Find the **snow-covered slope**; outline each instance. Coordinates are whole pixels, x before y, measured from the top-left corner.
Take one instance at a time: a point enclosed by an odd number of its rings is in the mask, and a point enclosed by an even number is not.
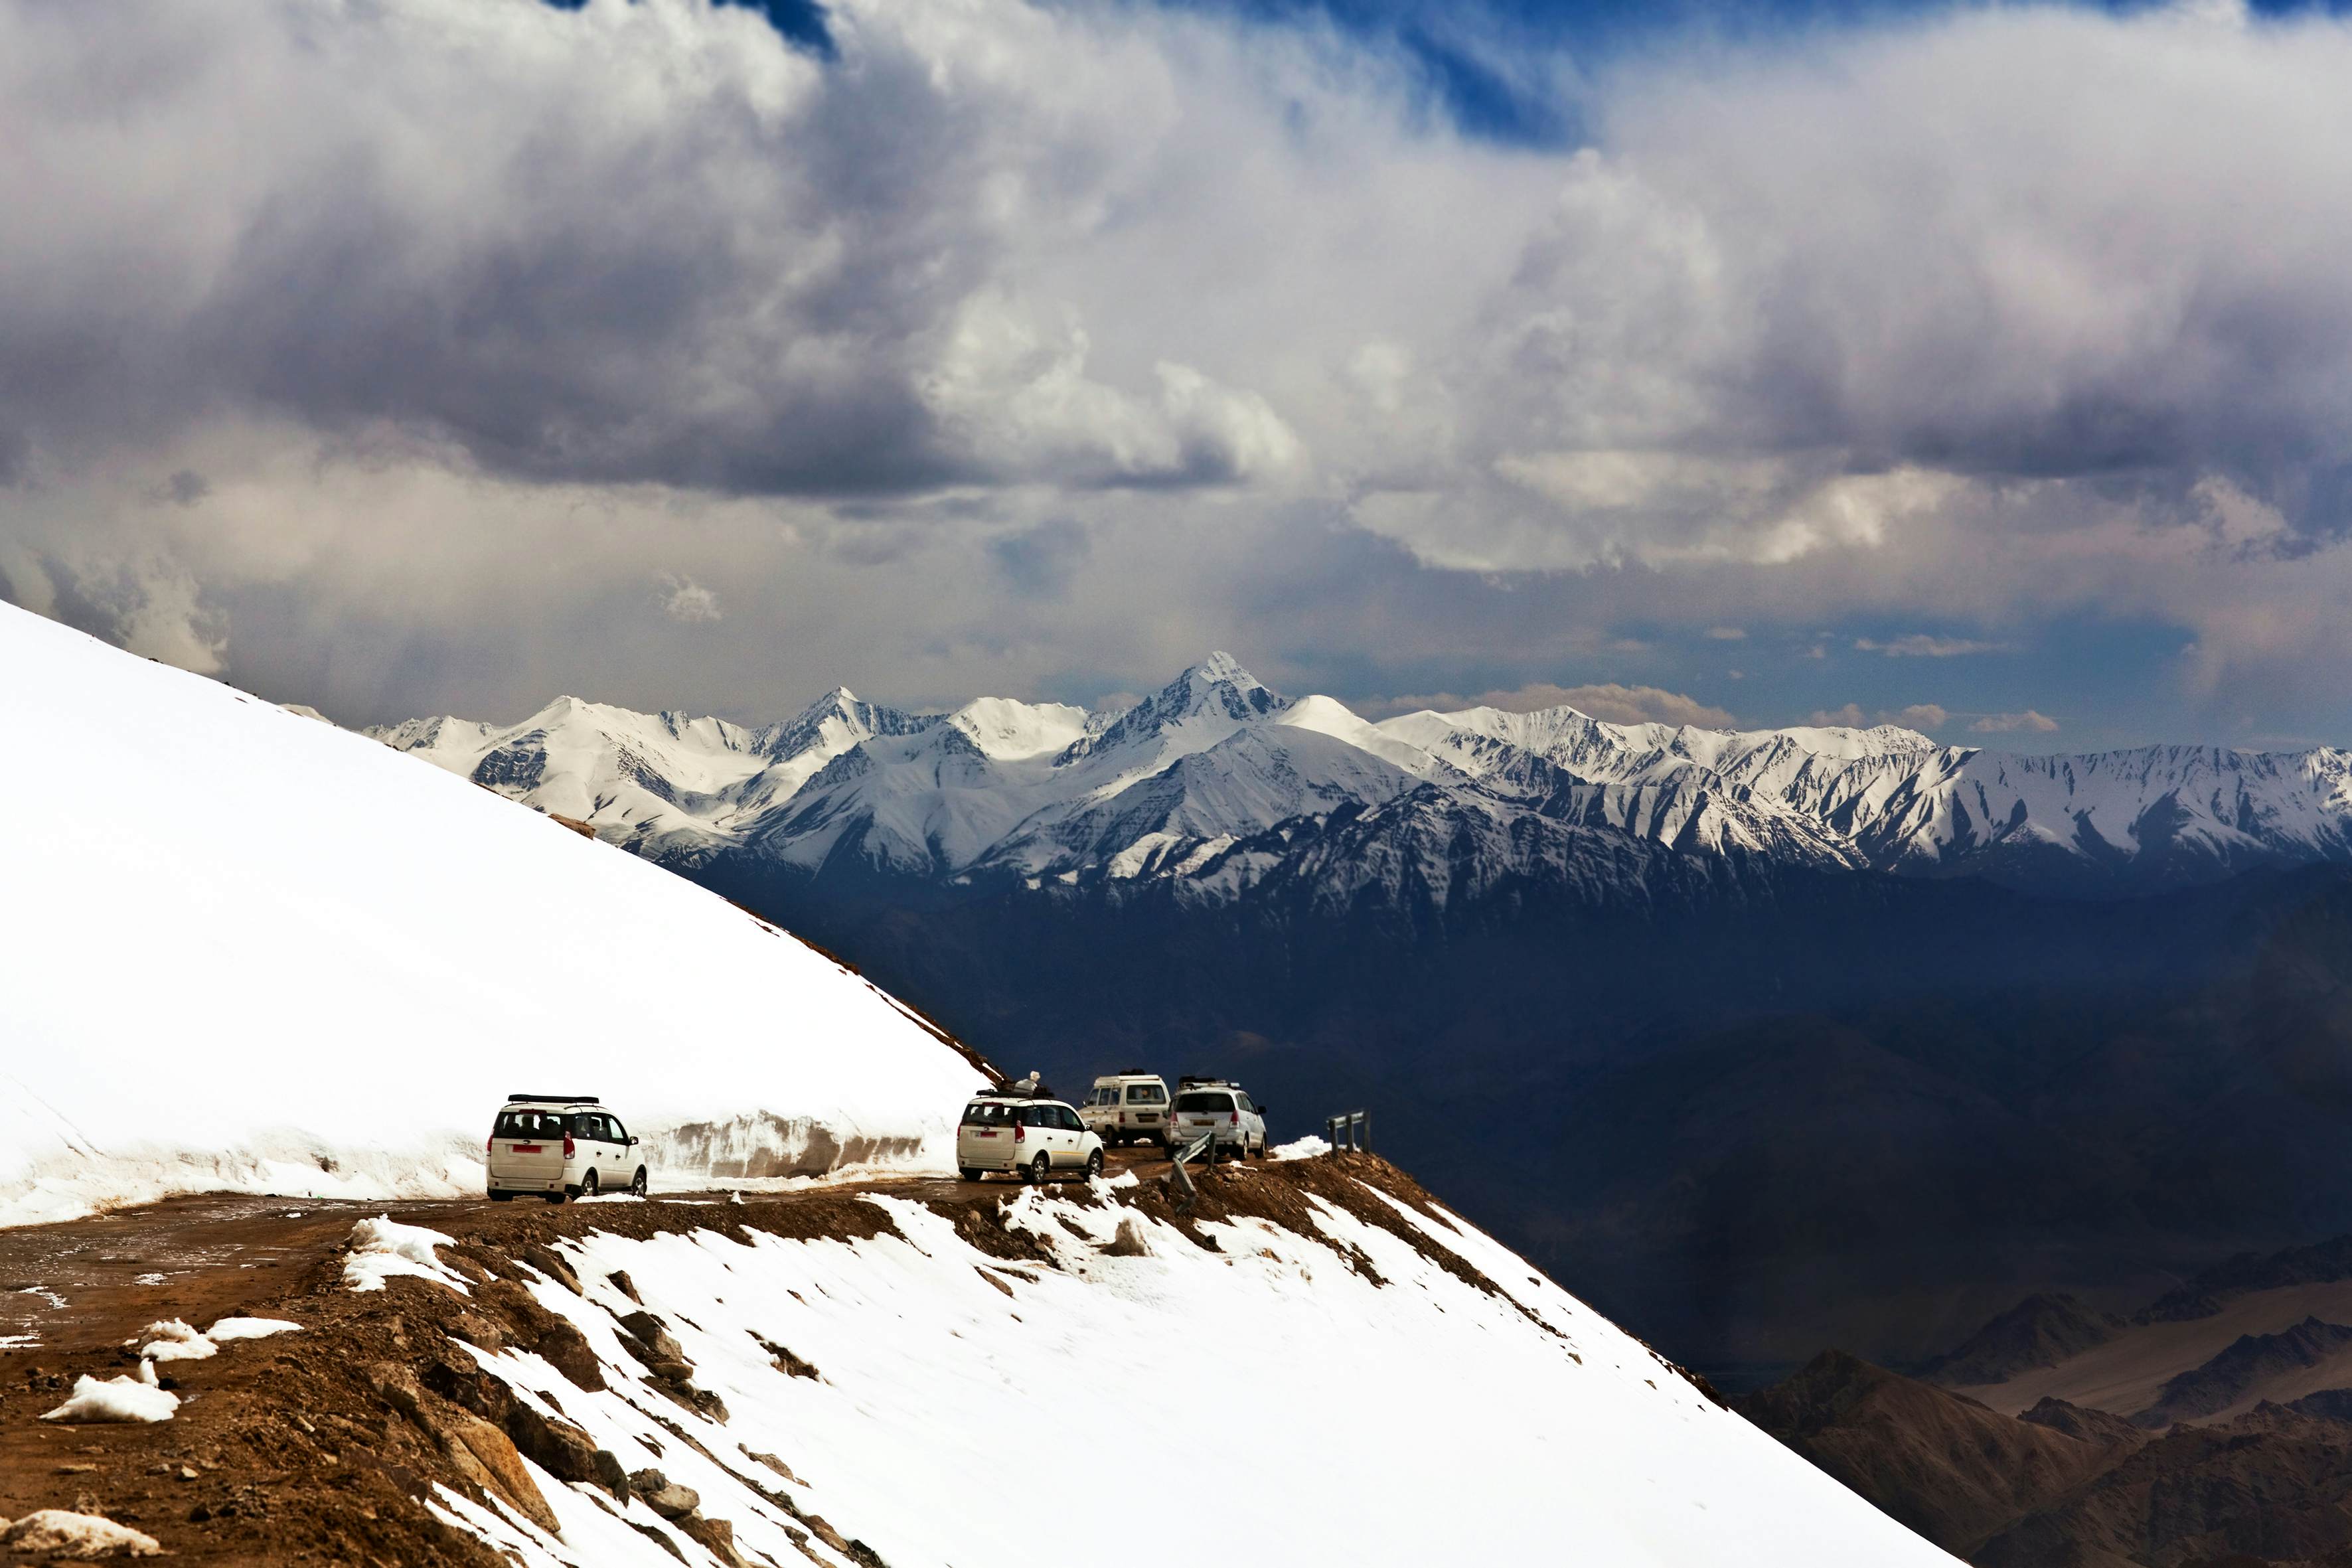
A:
[[[601,1366],[601,1392],[520,1349],[469,1357],[546,1423],[574,1423],[625,1469],[695,1493],[699,1517],[682,1528],[647,1504],[530,1468],[560,1536],[490,1500],[437,1494],[444,1515],[534,1568],[676,1568],[720,1520],[751,1562],[884,1562],[895,1568],[1025,1568],[1042,1557],[1223,1559],[1284,1564],[1574,1563],[1614,1568],[1952,1568],[1950,1559],[1700,1392],[1641,1345],[1452,1213],[1330,1172],[1298,1186],[1273,1170],[1225,1177],[1233,1206],[1186,1232],[1149,1189],[1033,1191],[962,1213],[883,1195],[830,1237],[688,1230],[643,1237],[593,1233],[561,1245],[583,1293],[539,1278],[530,1295],[583,1335]],[[652,1387],[628,1335],[665,1331],[693,1374],[690,1402]]]
[[[772,1175],[858,1161],[940,1162],[955,1112],[980,1073],[903,1007],[810,948],[664,871],[364,739],[108,647],[24,611],[0,605],[0,734],[47,737],[73,764],[0,768],[0,1224],[71,1214],[105,1201],[212,1188],[371,1195],[476,1188],[482,1136],[501,1097],[515,1090],[601,1093],[649,1144],[667,1180]],[[743,731],[557,705],[538,722],[549,788],[583,782],[567,771],[583,722],[626,728],[639,761],[661,760],[665,787],[719,786],[730,758],[757,752]],[[409,738],[429,757],[473,744],[444,724]]]
[[[742,852],[814,875],[851,871],[945,880],[1019,878],[1036,885],[1172,883],[1188,899],[1234,898],[1306,856],[1331,827],[1359,837],[1356,814],[1412,825],[1374,884],[1347,872],[1349,894],[1408,903],[1433,882],[1470,888],[1527,877],[1583,888],[1598,898],[1645,896],[1648,858],[1616,838],[1727,863],[1992,877],[2030,887],[2084,892],[2165,887],[2268,863],[2352,859],[2352,752],[2248,753],[2184,746],[2053,758],[1949,747],[1897,726],[1734,731],[1601,722],[1574,710],[1421,711],[1371,724],[1328,696],[1285,700],[1218,653],[1130,709],[1097,713],[986,698],[949,715],[908,715],[835,693],[792,724],[763,731],[563,702],[508,731],[438,719],[376,732],[390,743],[547,808],[588,818],[606,837],[663,858]],[[1458,833],[1448,844],[1420,831],[1443,819]]]

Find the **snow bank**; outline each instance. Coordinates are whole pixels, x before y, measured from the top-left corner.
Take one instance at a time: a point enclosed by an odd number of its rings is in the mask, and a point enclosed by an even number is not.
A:
[[[176,1319],[153,1323],[141,1332],[146,1342],[140,1346],[139,1355],[152,1361],[197,1360],[210,1358],[217,1353],[217,1347],[212,1340],[185,1322]]]
[[[349,1243],[343,1273],[345,1283],[356,1290],[382,1290],[387,1279],[400,1276],[421,1277],[447,1286],[461,1293],[471,1294],[467,1283],[461,1276],[438,1261],[435,1247],[453,1243],[448,1236],[424,1227],[408,1226],[380,1216],[355,1224]]]
[[[1331,1145],[1321,1136],[1310,1134],[1287,1143],[1274,1147],[1270,1152],[1271,1157],[1276,1160],[1286,1160],[1308,1158],[1330,1152]]]
[[[100,1516],[43,1509],[11,1524],[0,1520],[0,1546],[18,1553],[74,1560],[95,1560],[111,1556],[146,1557],[164,1554],[154,1538]]]
[[[186,1191],[223,1189],[369,1200],[479,1191],[483,1142],[495,1109],[511,1090],[597,1093],[646,1141],[659,1182],[675,1187],[727,1176],[782,1176],[861,1162],[950,1168],[953,1119],[981,1075],[890,998],[800,942],[679,879],[424,763],[0,604],[0,730],[12,749],[0,778],[0,883],[12,984],[0,988],[0,1224],[38,1223]]]
[[[630,1473],[650,1466],[695,1494],[751,1561],[802,1562],[793,1537],[822,1518],[838,1536],[897,1568],[1028,1568],[1045,1533],[1069,1535],[1068,1499],[1138,1499],[1179,1476],[1181,1498],[1213,1500],[1221,1538],[1247,1543],[1247,1560],[1281,1564],[1571,1563],[1628,1568],[1956,1568],[1951,1560],[1693,1387],[1639,1344],[1465,1224],[1412,1218],[1429,1247],[1314,1198],[1312,1235],[1255,1220],[1205,1224],[1216,1250],[1125,1206],[1033,1189],[1009,1200],[1007,1223],[1051,1253],[1055,1268],[975,1247],[971,1226],[901,1198],[874,1197],[898,1231],[862,1240],[594,1236],[564,1247],[586,1295],[542,1279],[528,1286],[538,1303],[574,1325],[606,1364],[604,1393],[584,1392],[541,1357],[517,1350],[472,1353],[548,1419],[575,1422]],[[442,1512],[530,1568],[668,1568],[703,1557],[641,1498],[614,1516],[594,1496],[533,1472],[563,1531],[560,1541],[445,1492]],[[655,1389],[615,1320],[643,1310],[658,1317],[703,1389],[724,1402],[724,1421]],[[1487,1291],[1443,1264],[1448,1251],[1487,1276]],[[643,1305],[611,1282],[624,1270]]]
[[[302,1325],[285,1320],[238,1316],[219,1319],[205,1332],[205,1337],[216,1343],[268,1337],[283,1332],[301,1331]]]
[[[156,1423],[172,1419],[180,1403],[176,1394],[134,1377],[121,1375],[102,1382],[85,1373],[78,1378],[71,1395],[61,1405],[41,1415],[42,1420],[66,1424]],[[142,1363],[142,1373],[152,1377],[152,1363]]]

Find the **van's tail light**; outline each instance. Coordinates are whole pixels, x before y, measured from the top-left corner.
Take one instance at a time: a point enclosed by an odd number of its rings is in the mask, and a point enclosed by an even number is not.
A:
[[[1230,1125],[1239,1126],[1239,1118],[1237,1110],[1230,1113],[1229,1120]]]
[[[1013,1129],[1014,1142],[1025,1142],[1025,1124],[1015,1124]]]
[[[576,1156],[576,1146],[574,1139],[572,1135],[568,1134],[564,1137],[562,1147],[563,1157],[568,1161]]]

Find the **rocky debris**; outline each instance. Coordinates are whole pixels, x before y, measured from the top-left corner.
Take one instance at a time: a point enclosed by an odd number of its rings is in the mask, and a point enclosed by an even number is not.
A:
[[[772,1454],[753,1451],[742,1447],[741,1451],[749,1458],[765,1467],[793,1484],[797,1486],[805,1485],[782,1458]]]
[[[1138,1216],[1130,1214],[1121,1215],[1114,1238],[1104,1249],[1108,1256],[1126,1258],[1152,1256],[1152,1251],[1147,1232]]]
[[[2072,1294],[2033,1294],[1990,1321],[1954,1350],[1922,1365],[1918,1376],[1948,1387],[1978,1386],[2002,1383],[2027,1370],[2054,1366],[2072,1356],[2110,1340],[2127,1326],[2124,1319],[2088,1306]]]
[[[632,1301],[643,1306],[642,1299],[626,1270],[617,1270],[606,1275],[607,1281]]]
[[[657,1514],[667,1520],[679,1520],[698,1510],[700,1500],[698,1491],[669,1480],[661,1469],[647,1468],[630,1473],[628,1479],[630,1490]]]
[[[686,1407],[724,1425],[730,1416],[721,1397],[692,1383],[694,1365],[662,1320],[649,1311],[640,1310],[617,1317],[624,1346],[646,1367],[656,1387]]]
[[[483,1307],[495,1309],[510,1342],[546,1359],[575,1386],[586,1392],[601,1392],[606,1388],[601,1362],[583,1335],[571,1323],[540,1305],[523,1287],[510,1280],[499,1280],[478,1294]]]
[[[772,1366],[789,1375],[818,1381],[824,1381],[817,1368],[787,1347],[761,1336],[755,1335],[755,1340],[771,1357]]]
[[[575,1270],[552,1248],[542,1244],[529,1244],[520,1249],[519,1255],[522,1260],[562,1286],[575,1296],[584,1295],[583,1289]]]
[[[560,1524],[523,1464],[515,1444],[500,1427],[426,1391],[408,1368],[381,1363],[370,1370],[369,1379],[375,1391],[392,1407],[434,1438],[457,1471],[481,1490],[497,1496],[550,1534],[560,1534]]]

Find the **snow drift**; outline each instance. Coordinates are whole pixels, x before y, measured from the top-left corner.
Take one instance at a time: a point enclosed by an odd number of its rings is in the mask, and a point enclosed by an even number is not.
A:
[[[0,1225],[67,1217],[111,1203],[216,1189],[378,1198],[479,1190],[482,1139],[502,1097],[516,1090],[601,1094],[648,1144],[659,1181],[773,1177],[866,1162],[946,1163],[944,1139],[979,1070],[908,1010],[814,950],[668,873],[386,748],[0,604],[0,730],[15,751],[0,775]]]

